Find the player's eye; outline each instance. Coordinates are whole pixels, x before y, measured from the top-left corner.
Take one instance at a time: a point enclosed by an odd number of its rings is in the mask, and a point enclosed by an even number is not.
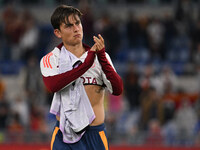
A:
[[[77,20],[76,25],[79,25],[80,23],[80,21],[78,21]]]
[[[66,24],[65,27],[68,28],[72,27],[74,25],[70,24]]]

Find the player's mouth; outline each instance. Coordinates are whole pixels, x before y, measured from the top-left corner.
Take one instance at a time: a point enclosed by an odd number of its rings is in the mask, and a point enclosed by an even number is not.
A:
[[[81,36],[81,34],[77,34],[73,36],[76,38],[80,38]]]

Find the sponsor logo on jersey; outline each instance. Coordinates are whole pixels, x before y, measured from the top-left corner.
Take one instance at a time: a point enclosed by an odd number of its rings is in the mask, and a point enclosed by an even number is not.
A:
[[[83,80],[83,84],[95,84],[96,86],[97,83],[96,78],[88,77],[81,77]]]

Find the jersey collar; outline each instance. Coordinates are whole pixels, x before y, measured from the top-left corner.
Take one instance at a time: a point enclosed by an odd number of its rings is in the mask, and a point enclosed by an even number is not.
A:
[[[83,42],[83,47],[84,47],[86,51],[90,50],[90,46],[89,46],[84,43]],[[61,43],[57,46],[56,46],[60,51],[63,45],[63,43]]]

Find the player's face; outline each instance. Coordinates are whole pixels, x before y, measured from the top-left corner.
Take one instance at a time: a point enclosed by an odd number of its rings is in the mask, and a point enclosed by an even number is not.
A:
[[[72,46],[82,43],[83,35],[83,31],[81,21],[78,15],[71,15],[68,17],[68,21],[67,18],[64,24],[63,22],[60,26],[60,29],[55,29],[54,33],[55,33],[57,37],[61,38],[64,44]]]

